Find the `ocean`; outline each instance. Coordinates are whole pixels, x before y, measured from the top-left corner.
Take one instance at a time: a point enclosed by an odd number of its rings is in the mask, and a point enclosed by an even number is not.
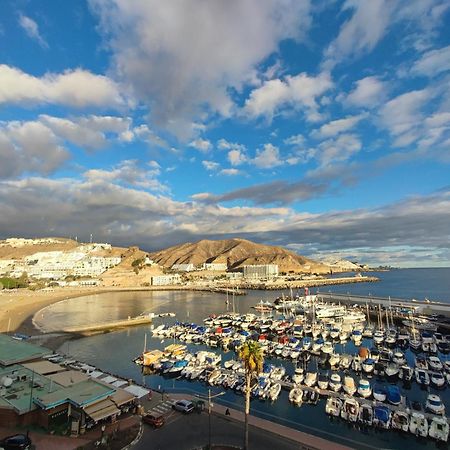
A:
[[[231,298],[226,306],[226,295],[201,292],[163,291],[159,292],[141,292],[109,293],[66,300],[50,306],[36,314],[35,323],[49,332],[65,325],[73,326],[134,316],[144,312],[176,312],[176,319],[156,319],[155,325],[175,320],[199,323],[208,315],[234,309],[241,313],[252,311],[251,307],[262,299],[272,301],[283,292],[279,291],[249,291],[247,295]],[[149,325],[126,330],[103,334],[66,342],[59,350],[81,361],[94,365],[99,369],[142,384],[157,390],[176,391],[205,394],[208,388],[199,382],[164,378],[158,375],[143,373],[140,367],[134,364],[133,359],[143,351],[145,335],[147,335],[147,349],[163,348],[174,341],[152,338]],[[325,413],[325,399],[320,400],[316,406],[304,405],[298,408],[288,402],[288,392],[283,391],[277,401],[273,404],[268,401],[252,400],[251,413],[302,431],[318,435],[355,448],[384,448],[395,449],[407,446],[411,449],[434,449],[437,445],[430,440],[392,431],[383,431],[351,425],[338,419],[331,420]],[[450,269],[406,269],[375,273],[381,282],[322,287],[321,291],[346,292],[363,295],[377,295],[419,300],[428,299],[450,302]],[[398,385],[409,401],[417,400],[424,403],[429,392],[422,390],[414,383],[409,387]],[[243,407],[244,398],[229,391],[215,401],[237,409]],[[284,365],[290,374],[293,370],[292,363],[279,358],[266,361],[278,365]],[[357,353],[357,349],[351,342],[343,347],[338,343],[337,350],[353,354]],[[450,388],[439,392],[450,413]],[[234,352],[221,352],[222,361],[236,357]],[[189,348],[193,352],[206,348],[206,346],[190,344]],[[408,350],[406,356],[410,365],[414,365],[414,355]],[[371,341],[363,340],[362,346],[372,347]],[[313,367],[316,363],[313,357],[310,362]],[[438,448],[448,448],[440,443]],[[443,360],[447,355],[439,355]]]

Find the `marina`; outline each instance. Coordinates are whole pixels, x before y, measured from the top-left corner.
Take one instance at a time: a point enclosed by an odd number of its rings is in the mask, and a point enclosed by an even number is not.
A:
[[[428,418],[433,417],[425,409],[426,399],[431,392],[439,395],[444,404],[449,405],[449,389],[436,387],[431,384],[423,387],[416,382],[416,356],[434,356],[420,351],[414,352],[411,347],[401,350],[411,371],[405,367],[390,381],[380,369],[388,367],[378,362],[371,364],[374,369],[372,373],[363,372],[361,360],[359,372],[352,369],[352,358],[363,348],[373,351],[376,359],[378,349],[382,360],[388,355],[382,349],[392,350],[391,359],[397,353],[395,345],[390,348],[384,342],[379,346],[375,344],[375,332],[371,338],[364,336],[363,328],[359,347],[355,344],[358,334],[342,343],[340,338],[333,342],[334,352],[328,354],[328,363],[323,364],[325,358],[322,351],[313,350],[313,345],[321,336],[314,339],[311,332],[310,350],[303,353],[310,356],[303,369],[304,377],[308,371],[317,372],[316,385],[308,387],[303,380],[300,384],[303,398],[303,390],[317,391],[317,397],[302,399],[300,407],[289,400],[293,378],[300,358],[283,357],[278,334],[276,344],[266,344],[274,350],[266,354],[265,360],[268,365],[285,368],[284,379],[279,380],[281,387],[277,400],[273,401],[256,396],[252,397],[252,414],[307,433],[322,435],[327,429],[328,437],[342,444],[351,446],[347,440],[361,439],[362,443],[375,445],[382,448],[396,448],[405,445],[415,448],[434,448],[434,440],[422,438],[419,442],[413,433],[388,430],[359,422],[352,422],[325,413],[327,399],[337,397],[338,401],[345,398],[343,389],[346,370],[353,379],[357,390],[360,378],[368,379],[373,393],[371,397],[365,399],[356,393],[352,396],[361,406],[360,410],[368,411],[362,405],[372,406],[372,414],[375,406],[385,406],[393,412],[402,408],[409,408],[411,418],[413,413],[424,414]],[[153,389],[181,393],[198,393],[204,396],[208,388],[225,393],[216,402],[234,409],[243,408],[243,394],[221,384],[211,384],[207,381],[166,374],[134,364],[130,358],[142,351],[145,334],[147,334],[148,351],[157,350],[163,351],[170,344],[186,345],[189,354],[205,351],[220,355],[222,369],[236,359],[233,349],[221,347],[216,336],[211,342],[216,341],[216,346],[194,339],[190,342],[178,338],[183,334],[179,328],[179,336],[152,337],[152,330],[147,326],[106,334],[102,334],[67,343],[68,351],[81,360],[92,362],[104,369],[136,380]],[[106,296],[92,297],[100,317],[106,317],[111,309],[109,305],[120,301],[122,314],[130,314],[131,310],[127,305],[133,305],[134,310],[176,311],[176,319],[154,320],[153,331],[162,326],[166,329],[182,323],[209,327],[202,321],[215,313],[217,317],[228,314],[224,296],[211,294],[171,293],[166,292],[145,297],[144,293],[125,296],[106,302]],[[246,296],[236,300],[236,315],[254,314],[257,319],[263,315],[253,307],[262,300],[273,304],[276,297],[289,296],[289,292],[249,292]],[[389,384],[398,385],[403,402],[396,406],[385,401],[380,403],[375,398],[380,387],[382,392]],[[329,387],[320,395],[317,384],[320,374],[327,374],[329,378]],[[74,301],[70,304],[55,306],[55,313],[60,309],[73,311],[72,319],[81,306]],[[331,387],[331,377],[339,374],[341,386],[336,395]],[[101,352],[92,349],[115,348],[115,357],[111,359]],[[444,367],[448,357],[438,349],[437,354]],[[336,359],[336,355],[343,355],[333,370],[328,364]],[[223,337],[227,340],[227,325],[220,326],[225,332]],[[402,339],[402,334],[398,334],[396,342]],[[414,410],[420,405],[422,412]],[[297,337],[300,341],[309,336]],[[329,339],[324,339],[323,347]],[[402,379],[406,373],[406,382]],[[264,313],[266,320],[269,314]],[[426,369],[430,373],[434,370]],[[383,314],[384,325],[386,320]],[[373,325],[377,324],[371,319]]]

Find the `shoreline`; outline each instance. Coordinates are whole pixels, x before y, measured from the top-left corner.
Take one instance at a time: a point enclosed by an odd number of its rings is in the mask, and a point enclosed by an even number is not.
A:
[[[213,292],[214,288],[199,286],[175,286],[133,287],[109,287],[81,288],[56,288],[52,290],[32,291],[25,289],[21,289],[10,291],[0,291],[0,333],[13,333],[18,332],[26,335],[41,336],[42,344],[54,350],[62,345],[66,341],[83,337],[88,334],[66,333],[45,333],[34,325],[33,320],[35,314],[46,307],[64,300],[115,292],[134,292],[173,291],[196,291],[203,292],[208,291]],[[311,287],[327,285],[367,282],[373,282],[379,280],[374,277],[361,278],[351,277],[343,278],[308,280],[270,284],[264,287],[260,284],[250,285],[246,289],[257,289],[280,290],[294,288]]]

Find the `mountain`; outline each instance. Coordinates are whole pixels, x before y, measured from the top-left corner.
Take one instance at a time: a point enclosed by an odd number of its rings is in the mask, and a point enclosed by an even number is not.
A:
[[[230,270],[235,270],[245,265],[264,264],[278,264],[280,272],[311,273],[329,273],[331,269],[327,265],[304,257],[281,247],[259,244],[243,239],[236,238],[227,240],[204,240],[194,243],[185,243],[149,254],[150,258],[160,265],[169,268],[173,265],[191,263],[195,265],[200,265],[204,263],[227,263]]]
[[[321,260],[321,262],[329,266],[335,272],[342,272],[359,271],[363,270],[361,266],[348,260],[336,258],[336,257],[331,255]]]

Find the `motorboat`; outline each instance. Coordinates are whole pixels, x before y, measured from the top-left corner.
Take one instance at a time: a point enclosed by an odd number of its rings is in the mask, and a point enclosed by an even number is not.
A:
[[[293,387],[289,393],[289,400],[293,403],[297,405],[299,405],[302,403],[303,395],[303,391],[302,389],[298,387]]]
[[[378,345],[382,343],[384,340],[384,332],[381,330],[376,330],[373,334],[373,339],[374,343]]]
[[[358,420],[359,408],[359,404],[355,399],[350,397],[346,397],[343,404],[341,411],[341,417],[345,420],[349,421],[350,422],[355,422]]]
[[[447,419],[444,417],[434,417],[431,422],[428,433],[430,437],[439,441],[447,442],[449,433],[449,425]]]
[[[394,362],[389,362],[386,367],[385,370],[385,376],[391,381],[393,381],[397,379],[398,378],[399,370],[399,366]]]
[[[294,374],[292,377],[292,379],[293,383],[297,384],[301,384],[305,378],[304,369],[300,367],[297,367],[295,370]]]
[[[427,371],[422,369],[416,369],[415,371],[415,375],[416,381],[419,385],[423,386],[427,386],[430,384],[430,380],[429,375]]]
[[[328,387],[329,380],[328,375],[324,373],[320,373],[318,376],[317,381],[318,387],[323,390],[326,390]]]
[[[280,383],[276,383],[269,387],[268,398],[272,401],[276,401],[281,391],[281,385]]]
[[[347,375],[344,378],[344,384],[343,388],[345,393],[351,396],[353,396],[357,390],[354,379],[351,376]]]
[[[333,373],[330,378],[329,385],[330,390],[337,392],[342,388],[342,383],[340,375],[336,373]]]
[[[370,397],[372,393],[372,389],[368,380],[366,379],[360,379],[358,386],[357,392],[361,397],[366,398]]]
[[[427,437],[428,433],[428,421],[425,416],[425,415],[419,412],[412,412],[410,419],[409,431],[416,436]]]
[[[385,387],[383,385],[375,384],[374,388],[373,389],[373,395],[375,400],[382,402],[386,401],[387,396],[387,392]]]
[[[337,354],[339,353],[332,352],[329,357],[328,362],[330,366],[332,369],[336,368],[339,364],[341,360],[341,355]]]
[[[360,372],[361,370],[361,360],[359,356],[357,355],[356,354],[353,358],[351,366],[354,371],[356,372]]]
[[[375,361],[371,358],[366,358],[362,363],[362,369],[365,373],[370,374],[374,371]]]
[[[430,370],[439,371],[443,370],[443,365],[439,358],[436,356],[429,356],[428,359],[428,365],[430,369]]]
[[[407,432],[409,431],[409,414],[404,411],[398,410],[393,412],[391,420],[391,428]]]
[[[340,357],[340,365],[341,369],[346,370],[347,368],[348,370],[351,365],[352,361],[352,356],[348,354],[341,354]],[[449,367],[449,371],[450,373],[450,369]],[[331,360],[331,357],[330,358]]]
[[[405,382],[410,382],[414,375],[414,370],[409,366],[405,364],[400,367],[399,374],[399,378]]]
[[[362,404],[360,408],[358,419],[360,423],[364,425],[371,426],[373,423],[373,408],[368,404]]]
[[[440,389],[444,388],[446,385],[446,377],[440,372],[429,372],[430,379],[431,383],[435,388]]]
[[[331,354],[333,351],[333,344],[331,342],[327,341],[326,341],[323,345],[321,349],[322,353],[327,354]]]
[[[304,380],[304,384],[309,387],[311,387],[315,385],[317,381],[317,372],[307,372]]]
[[[387,388],[387,401],[392,404],[395,405],[399,405],[401,402],[401,396],[400,389],[395,385],[388,385]]]
[[[391,412],[389,408],[385,406],[381,406],[379,405],[374,407],[374,413],[373,424],[378,427],[380,428],[387,429],[390,427],[391,416]]]
[[[441,399],[438,395],[434,394],[428,394],[425,406],[426,410],[427,410],[435,414],[445,414],[445,406]]]
[[[395,351],[393,355],[392,361],[398,365],[399,366],[406,364],[406,360],[405,355],[403,352],[399,351]]]
[[[352,333],[351,338],[356,346],[359,346],[361,343],[362,339],[362,335],[361,331],[357,330],[354,330]]]
[[[330,396],[326,401],[325,410],[327,414],[337,417],[339,417],[340,414],[342,409],[343,404],[341,400],[339,398]]]

